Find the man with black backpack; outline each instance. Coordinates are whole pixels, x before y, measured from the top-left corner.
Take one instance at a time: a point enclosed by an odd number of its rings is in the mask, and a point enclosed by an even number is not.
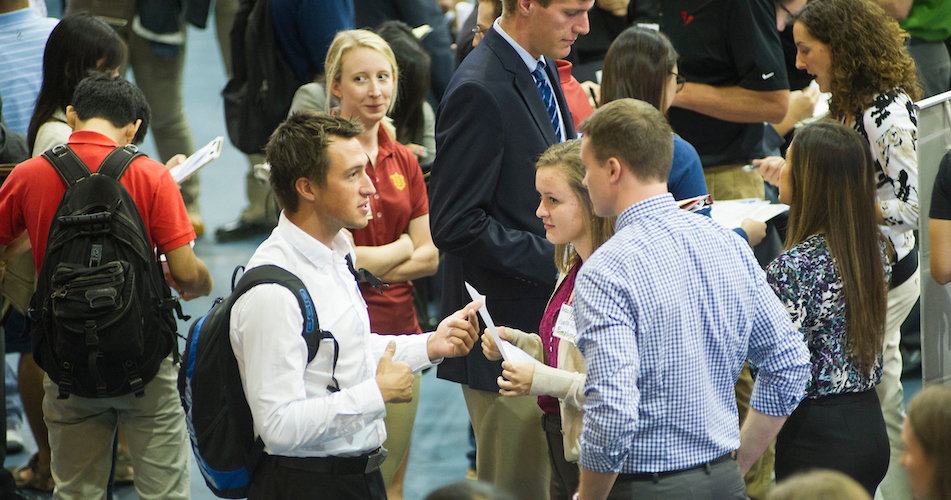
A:
[[[40,274],[31,312],[34,323],[31,334],[38,363],[46,371],[44,411],[49,430],[56,498],[102,498],[106,489],[112,458],[112,444],[118,423],[123,421],[137,475],[135,485],[140,498],[189,498],[189,463],[184,418],[176,386],[177,347],[173,311],[177,306],[164,279],[155,251],[165,255],[173,285],[184,299],[209,294],[213,285],[209,272],[188,244],[196,237],[176,185],[165,166],[138,153],[130,144],[148,116],[148,106],[139,88],[121,78],[93,77],[81,81],[65,114],[73,132],[67,144],[18,165],[0,189],[0,259],[31,247]]]
[[[366,227],[371,198],[376,191],[366,171],[368,159],[356,137],[363,130],[359,123],[319,112],[294,113],[273,133],[267,148],[271,186],[284,209],[276,228],[247,263],[251,272],[264,265],[277,265],[299,277],[313,298],[314,322],[324,338],[311,362],[303,333],[304,321],[296,294],[278,284],[261,284],[242,294],[231,309],[230,338],[256,433],[262,438],[265,453],[254,470],[248,494],[250,500],[298,498],[385,500],[386,493],[379,467],[385,457],[385,402],[410,402],[414,372],[444,359],[467,354],[478,336],[478,323],[474,312],[482,305],[475,301],[444,319],[434,333],[387,337],[371,334],[367,307],[354,277],[366,271],[355,271],[353,245],[344,229]]]

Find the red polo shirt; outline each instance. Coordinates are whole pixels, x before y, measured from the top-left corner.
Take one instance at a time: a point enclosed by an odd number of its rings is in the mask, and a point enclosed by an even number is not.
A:
[[[17,165],[0,189],[0,244],[8,245],[25,230],[28,232],[38,273],[43,261],[49,230],[66,188],[57,171],[40,155]],[[152,245],[163,254],[196,239],[177,185],[164,165],[144,156],[136,159],[121,178],[121,182],[130,193],[148,231]],[[78,131],[71,134],[68,144],[94,173],[104,159],[118,144],[105,136],[93,131]]]
[[[399,143],[390,139],[381,124],[378,134],[379,148],[376,167],[368,163],[367,172],[377,192],[370,200],[371,219],[366,227],[352,231],[357,246],[379,246],[391,243],[407,231],[410,220],[428,214],[428,196],[422,172],[415,155]],[[368,306],[372,332],[384,334],[419,333],[420,329],[413,304],[411,282],[390,283],[382,293],[362,283],[361,289]]]

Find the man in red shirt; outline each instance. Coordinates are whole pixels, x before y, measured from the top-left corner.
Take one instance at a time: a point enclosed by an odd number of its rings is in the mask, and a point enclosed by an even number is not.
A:
[[[137,475],[136,486],[140,498],[189,498],[189,469],[187,436],[177,388],[177,368],[169,355],[154,378],[146,384],[144,397],[136,397],[132,394],[109,398],[84,398],[73,395],[65,399],[57,399],[58,387],[47,375],[44,381],[45,396],[43,405],[52,451],[51,469],[57,481],[55,495],[59,498],[99,498],[104,495],[112,461],[112,444],[118,422],[123,421]],[[177,187],[164,165],[143,156],[134,160],[120,180],[130,193],[148,231],[151,245],[166,255],[174,287],[186,299],[209,294],[214,285],[206,266],[195,255],[189,244],[196,237]],[[121,78],[93,77],[80,82],[66,112],[67,122],[74,131],[67,143],[94,173],[112,149],[132,142],[143,121],[137,116],[148,115],[148,107],[140,89]],[[0,188],[0,259],[6,259],[31,247],[38,269],[44,258],[49,229],[66,187],[53,167],[41,156],[19,164]]]

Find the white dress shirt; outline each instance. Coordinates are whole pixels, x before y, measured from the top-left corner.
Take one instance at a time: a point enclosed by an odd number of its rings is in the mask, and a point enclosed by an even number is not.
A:
[[[340,345],[335,374],[341,390],[332,394],[329,390],[334,351],[332,339],[324,339],[312,363],[307,364],[307,346],[301,334],[303,319],[295,295],[282,286],[273,284],[260,285],[250,290],[235,303],[230,322],[231,341],[254,422],[255,433],[261,436],[269,454],[299,457],[356,456],[380,447],[386,439],[384,402],[375,377],[378,362],[390,340],[398,342],[394,360],[408,362],[415,372],[431,364],[426,350],[429,334],[400,336],[371,334],[367,307],[344,257],[354,252],[349,240],[340,233],[336,236],[330,249],[293,224],[282,213],[277,227],[255,252],[248,264],[247,269],[267,264],[277,265],[298,276],[306,286],[312,298],[321,329],[331,332]]]

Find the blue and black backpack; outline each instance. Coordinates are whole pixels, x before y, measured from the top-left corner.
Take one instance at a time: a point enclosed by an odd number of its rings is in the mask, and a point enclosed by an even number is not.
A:
[[[232,278],[232,292],[228,297],[216,299],[210,311],[193,322],[189,330],[178,381],[192,448],[199,468],[208,486],[216,496],[223,498],[245,498],[256,465],[263,453],[264,445],[262,440],[254,436],[251,412],[244,393],[229,334],[231,310],[236,300],[252,287],[262,284],[280,284],[295,294],[304,320],[302,334],[308,346],[308,363],[314,359],[322,339],[332,339],[334,346],[333,370],[337,364],[338,343],[329,332],[321,330],[311,297],[305,286],[297,276],[278,266],[266,265],[248,270],[235,285],[234,279],[243,267],[236,268]],[[338,390],[336,380],[330,390]]]

